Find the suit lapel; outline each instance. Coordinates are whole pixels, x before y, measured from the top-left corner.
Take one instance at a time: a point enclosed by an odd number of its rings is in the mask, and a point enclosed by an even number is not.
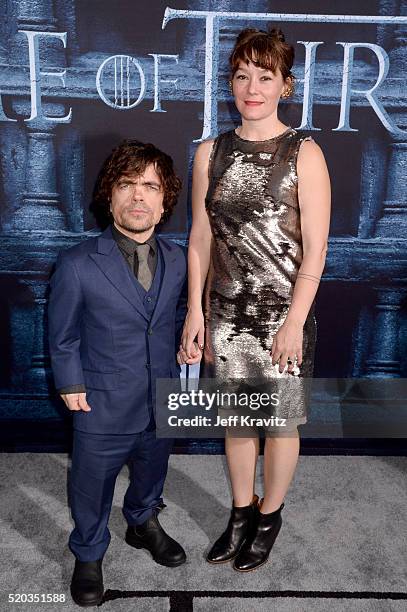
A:
[[[130,304],[148,321],[148,317],[143,305],[141,297],[137,289],[136,284],[132,278],[127,265],[113,237],[110,227],[108,227],[100,236],[97,241],[97,253],[90,253],[90,256],[111,283]]]
[[[176,255],[175,248],[169,243],[171,242],[157,236],[157,241],[163,257],[163,276],[158,298],[151,321],[151,325],[154,325],[155,321],[159,318],[167,303],[170,292],[175,280],[175,272],[174,265],[176,261]]]

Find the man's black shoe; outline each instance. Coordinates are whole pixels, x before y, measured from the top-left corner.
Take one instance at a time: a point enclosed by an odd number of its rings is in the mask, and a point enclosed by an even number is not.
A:
[[[71,595],[74,602],[80,606],[84,607],[98,605],[103,599],[104,590],[102,568],[102,558],[96,561],[82,562],[76,559],[71,584]]]
[[[148,550],[156,563],[169,567],[176,567],[183,564],[186,560],[186,555],[183,547],[166,533],[160,524],[156,515],[152,515],[147,521],[140,525],[128,526],[126,533],[125,540],[129,545],[139,549],[143,548]]]

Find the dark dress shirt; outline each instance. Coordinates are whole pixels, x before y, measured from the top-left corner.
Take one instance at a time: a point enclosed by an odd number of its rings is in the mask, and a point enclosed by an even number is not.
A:
[[[154,276],[157,265],[157,244],[154,232],[152,235],[145,243],[141,243],[128,237],[121,232],[112,224],[112,234],[123,256],[136,277],[138,272],[138,261],[136,248],[138,244],[149,244],[150,248],[148,259],[148,264],[153,278]]]

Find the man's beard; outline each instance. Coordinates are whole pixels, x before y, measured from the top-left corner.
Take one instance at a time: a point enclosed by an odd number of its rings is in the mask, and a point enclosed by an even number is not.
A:
[[[156,225],[150,222],[140,227],[135,228],[131,226],[126,223],[119,223],[120,227],[121,227],[127,231],[137,234],[140,234],[150,230],[151,229]]]
[[[125,217],[120,219],[118,223],[121,227],[127,231],[137,234],[143,233],[155,227],[151,214],[149,217],[144,220],[141,224],[136,227],[132,226],[132,224],[127,221]]]

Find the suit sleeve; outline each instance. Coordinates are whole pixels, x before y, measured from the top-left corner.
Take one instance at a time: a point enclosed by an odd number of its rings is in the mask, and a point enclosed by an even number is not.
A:
[[[49,327],[49,344],[51,363],[54,376],[55,387],[60,390],[70,386],[85,385],[80,356],[80,334],[81,320],[84,303],[80,280],[75,265],[65,256],[60,255],[57,260],[55,271],[50,282],[51,287],[48,311]]]
[[[70,386],[57,389],[58,393],[62,395],[63,394],[73,394],[84,393],[86,392],[86,388],[84,384],[80,384],[76,385],[72,385]]]

